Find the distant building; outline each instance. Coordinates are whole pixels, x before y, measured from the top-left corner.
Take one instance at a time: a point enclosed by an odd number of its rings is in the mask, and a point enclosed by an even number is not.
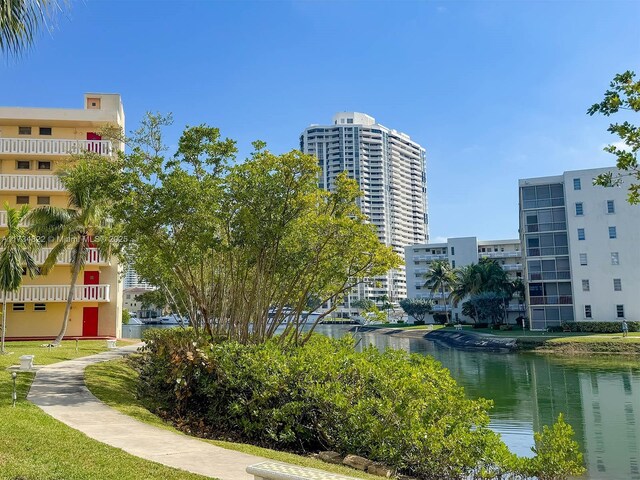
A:
[[[364,195],[358,200],[361,210],[377,228],[378,236],[381,242],[392,247],[399,255],[404,256],[404,246],[428,241],[426,162],[425,149],[405,134],[378,124],[372,116],[355,112],[345,112],[334,115],[331,125],[313,125],[305,129],[300,138],[300,148],[303,152],[315,155],[322,170],[319,180],[319,187],[332,191],[335,187],[336,176],[345,171],[357,182]],[[357,309],[351,308],[351,302],[358,299],[379,300],[383,295],[393,302],[406,297],[407,292],[404,268],[399,268],[359,286],[348,298],[340,310],[347,315],[356,313]]]
[[[424,287],[426,281],[424,277],[429,270],[431,263],[437,260],[447,260],[453,269],[472,264],[477,264],[483,257],[495,260],[513,279],[522,277],[522,253],[520,247],[520,241],[516,239],[487,241],[479,240],[475,237],[448,238],[446,242],[405,246],[405,252],[408,298],[432,300],[435,313],[441,313],[451,310],[451,318],[454,322],[459,321],[473,322],[462,314],[462,301],[456,306],[448,300],[450,295],[445,292],[444,298],[441,291],[433,291]],[[513,323],[517,317],[524,315],[524,307],[518,303],[518,299],[513,299],[508,307],[508,316],[507,321]]]
[[[156,288],[149,283],[142,280],[135,270],[129,267],[126,271],[123,284],[125,289],[136,288],[146,290],[153,290]]]
[[[162,317],[163,313],[164,307],[155,305],[145,305],[137,298],[141,295],[151,290],[148,289],[136,287],[132,288],[127,288],[123,290],[123,309],[128,310],[131,316],[142,319]]]
[[[593,180],[597,175],[616,169],[600,168],[587,170],[569,171],[557,176],[523,179],[519,181],[520,209],[520,232],[523,248],[524,274],[528,284],[527,293],[528,317],[534,331],[572,321],[615,321],[640,319],[640,207],[627,204],[627,189],[615,187],[608,188],[592,185]]]

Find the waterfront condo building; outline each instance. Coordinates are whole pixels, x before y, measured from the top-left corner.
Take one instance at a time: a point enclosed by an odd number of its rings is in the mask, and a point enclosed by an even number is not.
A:
[[[405,247],[405,253],[407,284],[407,297],[413,299],[426,299],[432,301],[434,313],[452,312],[450,317],[453,322],[474,322],[462,314],[462,301],[457,306],[451,301],[449,292],[433,291],[425,287],[426,281],[425,277],[433,262],[439,260],[447,261],[453,269],[473,264],[477,264],[481,259],[486,258],[496,261],[509,275],[514,280],[522,277],[522,254],[519,240],[515,239],[484,241],[475,237],[461,237],[457,238],[449,238],[446,242],[412,245]],[[525,315],[524,306],[516,297],[507,307],[507,316],[506,321],[512,323],[520,316]]]
[[[347,172],[349,177],[355,179],[364,195],[358,200],[360,209],[376,227],[379,240],[404,257],[404,246],[428,241],[427,191],[426,174],[426,156],[425,149],[405,134],[378,124],[373,117],[356,111],[335,114],[331,125],[311,125],[300,135],[300,148],[304,153],[316,155],[321,170],[319,186],[330,191],[335,188],[336,177],[342,172]],[[403,267],[390,271],[386,276],[372,279],[362,284],[349,296],[338,310],[347,315],[357,313],[357,308],[351,308],[351,303],[358,299],[371,299],[379,302],[384,295],[393,303],[406,297],[407,291],[405,272]]]
[[[615,321],[640,319],[640,214],[640,207],[628,204],[626,188],[593,186],[593,179],[600,174],[613,170],[612,167],[585,170],[569,171],[557,176],[523,179],[519,181],[520,210],[520,232],[523,248],[524,274],[528,284],[527,293],[528,317],[534,331],[572,321]]]
[[[32,209],[47,205],[68,208],[68,194],[54,171],[73,154],[88,150],[108,157],[123,146],[101,138],[99,134],[101,128],[109,124],[124,128],[124,114],[120,95],[91,93],[84,95],[83,109],[0,107],[0,204],[18,208],[28,204]],[[71,253],[66,251],[49,274],[30,278],[24,275],[22,287],[18,291],[7,293],[7,338],[53,338],[59,333],[70,286],[71,272]],[[121,336],[122,285],[117,262],[112,259],[102,258],[95,249],[90,249],[86,263],[75,288],[69,324],[66,335],[72,337]],[[46,245],[36,256],[36,261],[42,265],[52,245]],[[0,236],[5,235],[7,222],[6,211],[0,211]]]

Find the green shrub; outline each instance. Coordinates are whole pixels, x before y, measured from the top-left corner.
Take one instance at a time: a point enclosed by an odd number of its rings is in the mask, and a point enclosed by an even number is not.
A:
[[[499,326],[499,329],[502,331],[509,331],[513,330],[513,326],[509,324],[503,324]]]
[[[622,330],[622,322],[567,322],[562,325],[558,331],[563,331],[590,333],[620,333]],[[640,322],[627,322],[628,327],[630,332],[635,332],[640,331]]]
[[[416,325],[424,325],[426,324],[425,320],[414,320],[413,324]]]
[[[493,478],[506,471],[519,471],[521,460],[509,453],[497,434],[488,429],[490,400],[469,400],[447,371],[433,358],[397,350],[381,352],[372,346],[356,353],[352,337],[337,340],[315,335],[303,347],[281,346],[276,339],[257,345],[243,345],[229,341],[210,342],[197,338],[191,329],[145,331],[146,347],[137,361],[139,376],[138,393],[148,406],[183,429],[201,436],[231,439],[279,449],[300,452],[330,450],[361,455],[385,463],[401,472],[425,479]]]

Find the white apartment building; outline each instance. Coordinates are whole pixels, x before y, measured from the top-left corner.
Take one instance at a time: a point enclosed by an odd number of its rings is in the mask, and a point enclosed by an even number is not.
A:
[[[124,278],[123,284],[125,289],[129,289],[133,288],[145,290],[155,290],[155,287],[147,282],[142,280],[135,270],[129,267],[126,271]]]
[[[453,269],[472,264],[476,264],[483,258],[489,258],[498,262],[514,279],[522,276],[522,255],[519,239],[495,240],[489,241],[479,240],[475,237],[448,238],[445,243],[416,244],[405,247],[405,252],[407,283],[407,298],[428,299],[433,301],[435,313],[452,310],[452,321],[461,321],[472,322],[472,319],[462,315],[462,301],[456,306],[448,300],[449,294],[430,290],[424,287],[425,281],[425,274],[429,271],[431,263],[437,260],[447,260]],[[514,322],[517,317],[524,314],[524,307],[519,304],[517,300],[513,300],[508,307],[508,316],[507,321]]]
[[[320,187],[330,191],[335,188],[336,177],[345,170],[350,177],[357,181],[363,194],[358,203],[362,211],[376,227],[380,241],[394,249],[399,255],[404,256],[404,246],[428,241],[427,189],[426,176],[426,156],[425,149],[405,134],[378,124],[372,116],[356,112],[345,112],[334,115],[331,125],[311,125],[300,135],[300,150],[306,153],[315,155],[322,170],[319,180]],[[350,314],[357,312],[349,307],[352,301],[365,298],[376,300],[385,294],[393,303],[407,296],[407,289],[404,268],[391,271],[384,277],[374,279],[359,286],[357,291],[348,297],[341,311]]]
[[[571,321],[619,321],[624,318],[631,320],[640,319],[640,217],[640,207],[628,204],[626,187],[596,187],[591,183],[597,175],[613,170],[612,167],[585,170],[569,171],[557,176],[523,179],[519,180],[520,212],[520,232],[523,248],[524,274],[528,284],[527,293],[528,317],[534,331]]]

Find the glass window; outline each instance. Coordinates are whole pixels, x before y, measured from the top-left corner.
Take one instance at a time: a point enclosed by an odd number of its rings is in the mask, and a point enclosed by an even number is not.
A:
[[[579,256],[580,261],[580,265],[584,266],[587,265],[587,254],[585,253],[580,253]]]
[[[16,161],[16,169],[19,170],[26,170],[30,169],[30,161],[28,160],[20,160]]]
[[[615,213],[615,205],[614,200],[607,200],[607,212],[608,214],[612,214]]]
[[[50,170],[51,168],[51,162],[49,161],[38,161],[38,169],[41,170]]]
[[[32,128],[27,126],[20,126],[22,127],[18,127],[18,131],[19,135],[31,135],[32,131]]]
[[[42,303],[35,303],[34,306],[34,311],[46,311],[46,304]]]
[[[581,190],[581,180],[578,178],[574,178],[573,181],[573,186],[574,190]]]
[[[583,203],[581,202],[576,202],[575,205],[575,214],[578,216],[580,216],[584,214]]]
[[[24,311],[25,309],[25,304],[23,303],[14,303],[13,306],[13,311]]]
[[[591,305],[585,305],[584,308],[584,314],[585,318],[592,318],[592,312]]]
[[[578,231],[578,240],[585,240],[585,229],[583,228],[578,228],[577,233]]]
[[[621,291],[622,289],[621,283],[621,279],[613,279],[614,291]]]
[[[451,254],[452,256],[455,255],[455,247],[452,246],[451,249]]]
[[[609,238],[612,239],[616,239],[617,237],[617,233],[616,228],[615,226],[611,226],[609,227],[608,228]]]
[[[50,205],[50,197],[48,196],[38,196],[37,199],[37,205]]]
[[[590,291],[590,287],[589,280],[587,279],[583,279],[582,282],[582,290],[585,291]]]
[[[624,318],[624,305],[616,305],[616,310],[617,318]]]
[[[29,204],[29,196],[17,196],[16,199],[16,204],[20,205]]]
[[[52,128],[50,127],[40,127],[39,130],[39,134],[41,135],[45,135],[49,136],[52,135]]]
[[[611,252],[611,264],[614,265],[619,265],[619,253],[617,252]]]

